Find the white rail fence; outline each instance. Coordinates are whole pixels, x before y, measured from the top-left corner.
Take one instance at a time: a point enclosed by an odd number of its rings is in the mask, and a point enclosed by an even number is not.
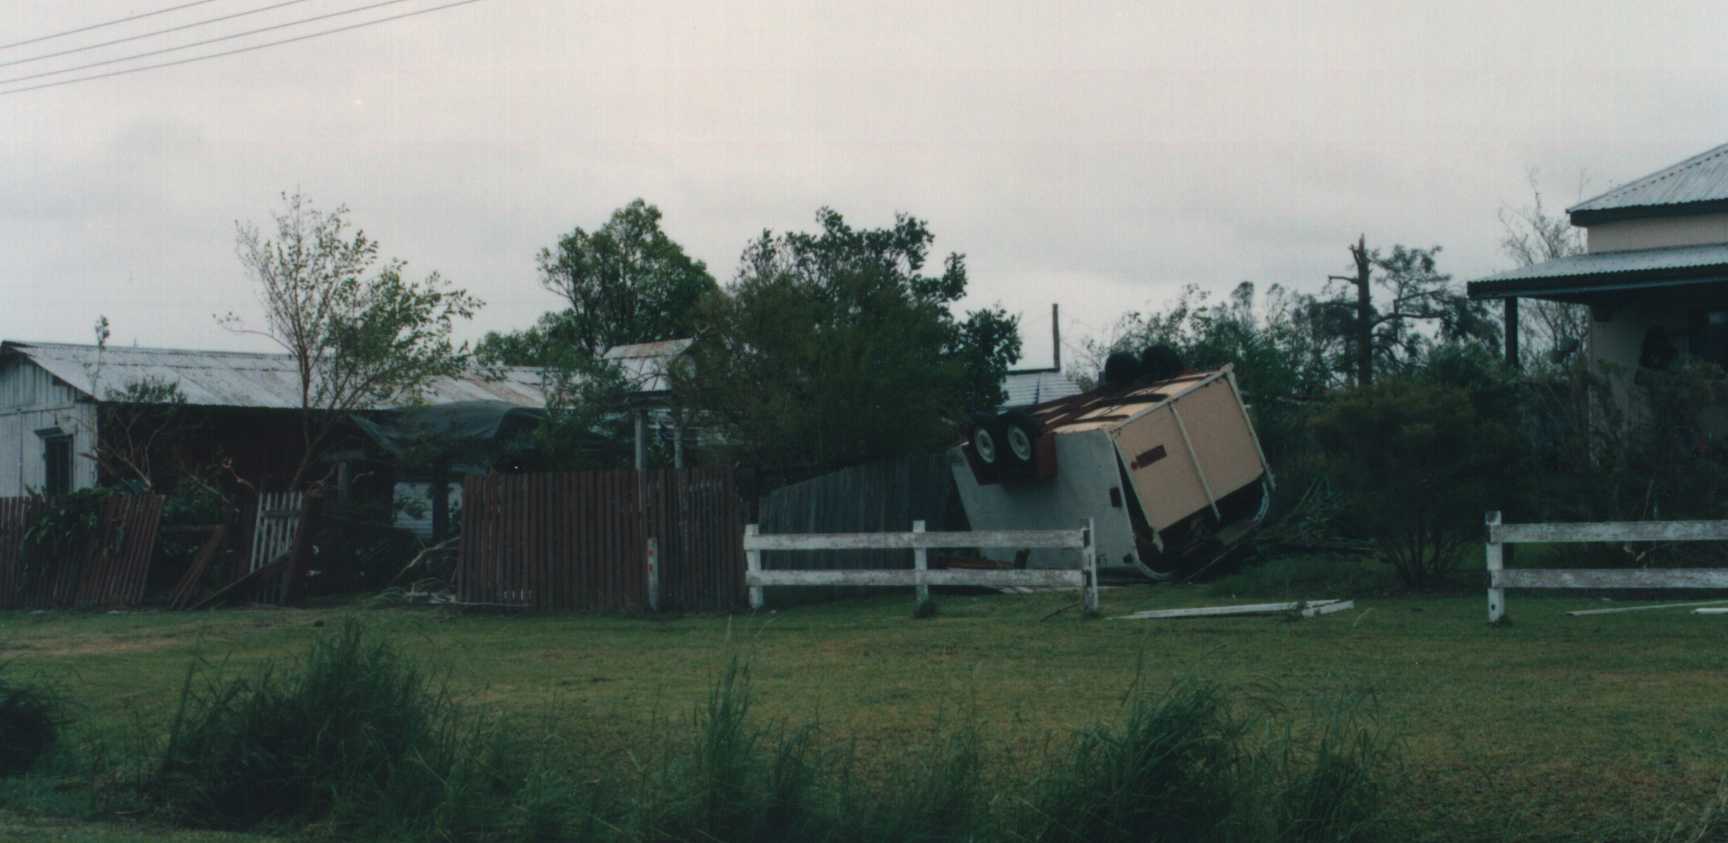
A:
[[[753,610],[764,607],[764,587],[915,587],[919,602],[929,599],[929,586],[1019,587],[1074,588],[1081,590],[1085,611],[1097,611],[1097,563],[1091,518],[1082,528],[1070,530],[1026,530],[950,532],[926,532],[924,521],[915,521],[911,533],[759,534],[757,524],[746,525],[743,545],[747,559],[746,581]],[[966,569],[929,570],[928,550],[970,547],[1006,547],[1032,549],[1071,549],[1079,551],[1080,561],[1076,569],[992,570]],[[915,568],[862,570],[763,570],[761,554],[765,551],[805,551],[851,549],[913,549]]]
[[[1505,589],[1697,589],[1728,588],[1728,569],[1504,569],[1503,564],[1503,545],[1525,543],[1728,541],[1728,521],[1675,521],[1502,524],[1500,511],[1487,512],[1486,566],[1489,574],[1488,605],[1489,622],[1501,621],[1505,613]]]

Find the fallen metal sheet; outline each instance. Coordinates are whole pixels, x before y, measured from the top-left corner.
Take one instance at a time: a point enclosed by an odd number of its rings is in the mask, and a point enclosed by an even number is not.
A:
[[[1353,601],[1334,599],[1318,600],[1180,609],[1149,610],[1111,618],[1133,620],[1162,619],[1176,619],[1206,617],[1275,615],[1295,612],[1306,618],[1350,609],[1354,607]]]
[[[1573,611],[1566,613],[1570,616],[1585,616],[1678,608],[1686,608],[1706,606],[1717,606],[1728,604],[1728,600],[1658,604]],[[1706,614],[1714,614],[1714,611]]]

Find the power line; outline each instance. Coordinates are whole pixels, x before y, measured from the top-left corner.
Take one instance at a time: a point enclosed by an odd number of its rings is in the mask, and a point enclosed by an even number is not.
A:
[[[150,12],[143,13],[51,34],[0,45],[0,50],[8,49],[63,37],[155,16],[187,8],[208,4],[216,0],[197,0],[193,2],[189,2]]]
[[[382,0],[368,5],[277,24],[189,43],[61,69],[2,79],[0,85],[6,85],[59,75],[186,50],[328,19],[345,16],[403,3],[410,0]]]
[[[441,5],[293,37],[201,56],[118,70],[65,80],[61,80],[0,92],[0,97],[32,91],[68,85],[210,60],[307,40],[471,4],[481,0],[459,0]]]
[[[41,55],[0,63],[0,67],[7,67],[69,55],[200,27],[225,21],[253,15],[300,3],[309,2],[309,0],[286,0],[267,6],[176,26],[145,33]]]

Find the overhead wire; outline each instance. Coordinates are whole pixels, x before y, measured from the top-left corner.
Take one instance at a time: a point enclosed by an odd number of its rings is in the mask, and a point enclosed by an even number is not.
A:
[[[60,57],[187,30],[261,13],[310,1],[311,0],[284,0],[270,5],[144,33],[40,55],[1,62],[0,67],[7,67]]]
[[[0,85],[6,85],[59,75],[187,50],[329,19],[346,16],[404,3],[411,0],[382,0],[371,4],[309,17],[188,43],[85,64],[66,68],[0,79]]]
[[[160,15],[184,9],[208,4],[216,0],[197,0],[188,2],[149,12],[141,13],[46,35],[0,45],[1,50],[37,43]]]
[[[86,76],[0,91],[0,97],[108,78],[211,60],[308,40],[477,3],[482,0],[458,0],[453,2],[297,36],[204,55],[130,68],[122,69]],[[0,80],[0,84],[19,81],[14,80]]]

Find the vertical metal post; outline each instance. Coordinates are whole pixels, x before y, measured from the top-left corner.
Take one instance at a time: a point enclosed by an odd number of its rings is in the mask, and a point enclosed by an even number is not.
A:
[[[914,549],[914,564],[917,582],[916,591],[916,600],[921,604],[928,601],[930,596],[929,587],[926,583],[924,575],[928,568],[928,550],[921,546]],[[914,520],[912,528],[913,533],[924,533],[926,529],[926,522],[922,520]]]
[[[1094,538],[1095,534],[1094,519],[1088,518],[1085,523],[1083,554],[1082,558],[1085,574],[1085,583],[1083,597],[1083,608],[1086,613],[1096,613],[1099,607],[1098,588],[1097,556]]]
[[[750,524],[745,526],[745,542],[747,562],[747,574],[753,574],[760,573],[762,569],[761,560],[761,551],[753,548],[749,540],[758,535],[758,524]],[[752,584],[749,588],[749,596],[750,606],[753,611],[762,609],[764,605],[763,588]]]
[[[658,612],[660,607],[660,576],[657,547],[657,538],[649,537],[646,542],[646,570],[648,607],[650,611]]]
[[[638,408],[634,412],[634,449],[635,471],[642,472],[647,469],[646,410]]]
[[[1501,522],[1501,511],[1489,511],[1486,516],[1487,535],[1486,554],[1486,565],[1489,577],[1488,600],[1488,617],[1490,624],[1503,620],[1505,610],[1504,589],[1499,587],[1500,575],[1503,570],[1502,544],[1498,540],[1497,529]]]
[[[1519,345],[1519,328],[1518,299],[1510,296],[1504,299],[1504,325],[1506,362],[1509,369],[1516,371],[1521,369]]]

